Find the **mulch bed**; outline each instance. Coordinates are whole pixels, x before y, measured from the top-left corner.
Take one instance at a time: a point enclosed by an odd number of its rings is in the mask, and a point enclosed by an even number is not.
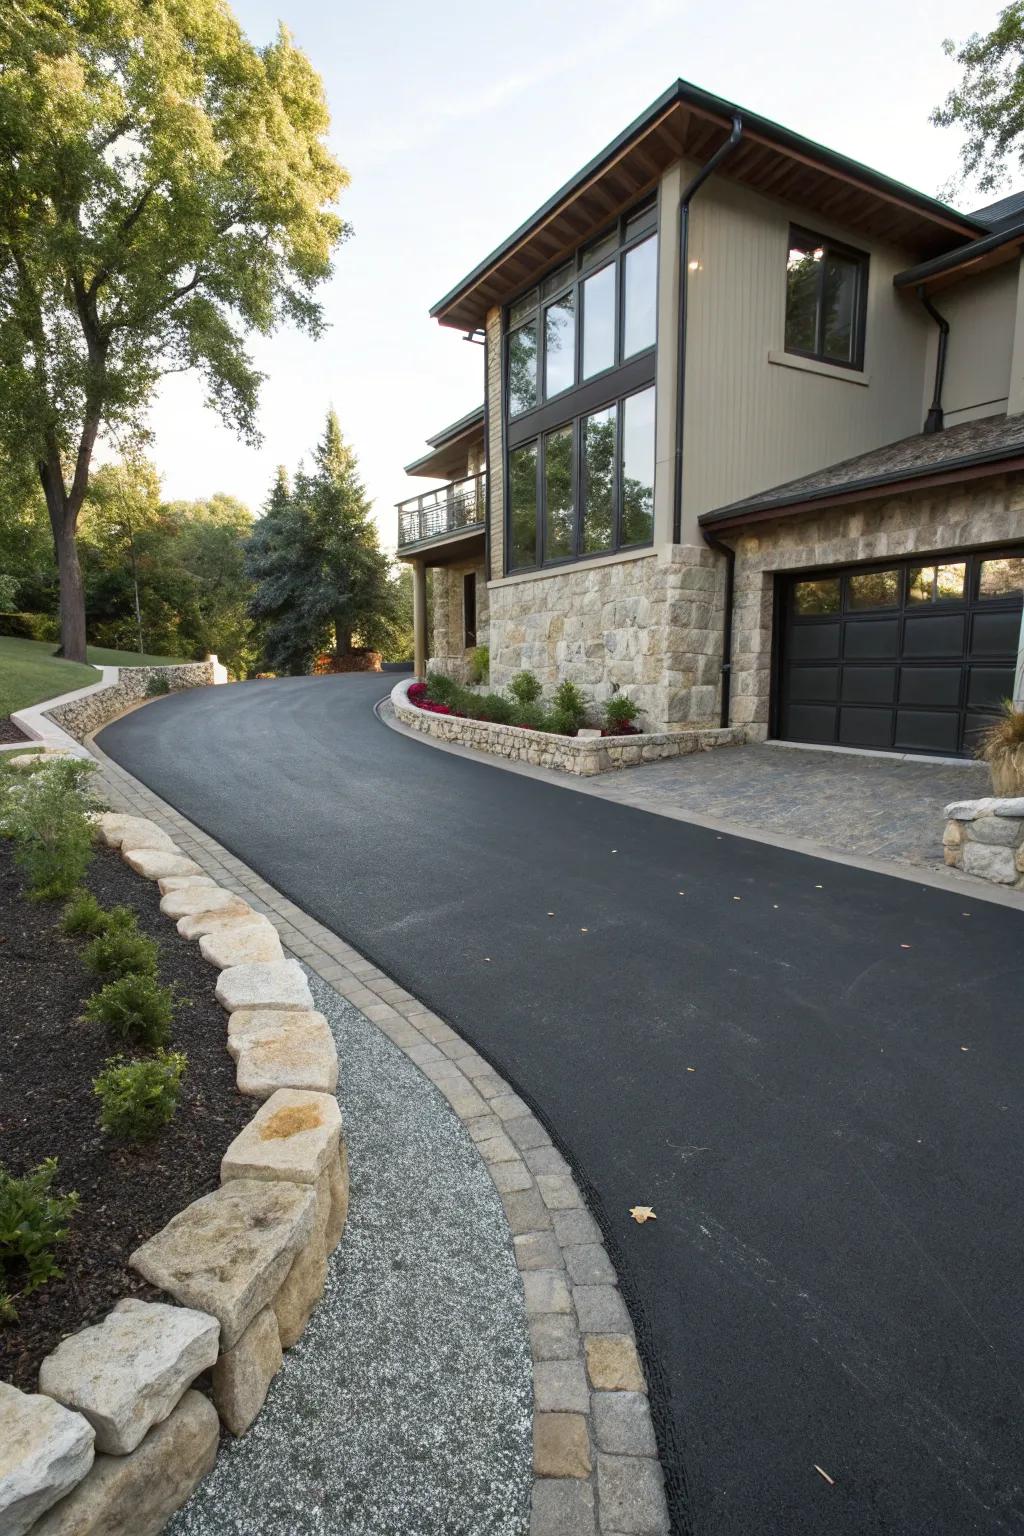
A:
[[[30,740],[12,721],[9,717],[0,717],[0,743],[12,743]]]
[[[253,1103],[236,1093],[234,1066],[226,1050],[226,1016],[213,997],[216,972],[200,955],[198,945],[178,937],[173,922],[160,914],[157,886],[131,872],[115,851],[97,850],[84,883],[105,907],[126,903],[136,911],[140,926],[160,947],[159,980],[174,985],[179,1000],[169,1046],[187,1053],[189,1065],[177,1114],[156,1141],[141,1147],[118,1144],[100,1130],[92,1081],[117,1049],[101,1027],[82,1022],[83,1002],[101,984],[85,969],[81,955],[87,939],[66,937],[60,929],[62,903],[29,903],[9,844],[0,841],[0,966],[5,1000],[0,1065],[0,1163],[18,1175],[53,1155],[60,1161],[56,1189],[78,1192],[81,1201],[57,1260],[65,1274],[18,1302],[18,1322],[0,1326],[0,1379],[34,1392],[39,1364],[64,1336],[101,1319],[123,1295],[157,1296],[125,1263],[131,1252],[192,1201],[218,1187],[222,1152],[253,1114]]]

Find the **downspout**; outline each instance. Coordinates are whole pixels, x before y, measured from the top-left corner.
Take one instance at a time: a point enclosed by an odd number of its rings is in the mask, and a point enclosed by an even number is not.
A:
[[[933,399],[923,428],[924,434],[932,434],[942,431],[944,426],[944,416],[942,404],[943,385],[949,332],[949,323],[935,307],[927,295],[924,284],[918,286],[917,293],[922,305],[938,327],[938,335]]]
[[[673,543],[680,544],[682,530],[683,452],[687,343],[688,284],[689,276],[689,210],[692,199],[703,184],[739,144],[743,131],[743,120],[737,113],[733,118],[729,137],[695,175],[682,192],[679,205],[680,225],[679,237],[680,247],[678,351],[677,365],[676,436],[673,516]],[[706,544],[726,556],[720,724],[724,727],[729,725],[731,685],[731,665],[734,595],[735,551],[714,536],[702,530]]]

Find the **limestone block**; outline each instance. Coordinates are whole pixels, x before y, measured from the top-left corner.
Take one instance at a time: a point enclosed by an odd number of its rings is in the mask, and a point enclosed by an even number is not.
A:
[[[176,846],[170,836],[149,819],[120,813],[104,812],[98,816],[95,823],[101,841],[110,847],[134,849],[160,849],[168,851],[175,851]]]
[[[1012,884],[1016,882],[1017,872],[1013,849],[991,846],[976,842],[969,842],[964,846],[962,867],[965,872],[997,883]]]
[[[949,803],[945,808],[943,813],[945,818],[966,822],[973,821],[980,815],[990,812],[998,802],[992,796],[980,799]]]
[[[211,911],[233,911],[237,903],[246,912],[253,910],[233,892],[215,885],[210,887],[186,887],[169,892],[161,898],[160,909],[163,914],[174,919]],[[234,912],[235,916],[244,915],[240,912]]]
[[[230,1145],[222,1158],[221,1177],[224,1182],[235,1180],[285,1180],[300,1184],[314,1185],[322,1172],[337,1158],[341,1136],[341,1112],[333,1094],[291,1089],[277,1089]]]
[[[129,867],[145,878],[156,881],[163,877],[174,875],[188,875],[201,874],[202,870],[197,863],[180,852],[161,849],[150,849],[146,848],[126,851],[122,848],[122,856]]]
[[[220,970],[243,964],[283,962],[284,955],[278,934],[272,924],[250,924],[240,919],[235,925],[226,925],[200,938],[199,946],[202,957]]]
[[[1024,818],[1024,797],[997,798],[993,806],[993,814],[999,817],[1017,817]]]
[[[237,921],[241,918],[252,925],[265,924],[269,922],[263,915],[253,911],[243,899],[239,897],[223,908],[197,912],[179,918],[176,926],[180,935],[186,938],[194,939]]]
[[[943,833],[943,845],[947,848],[958,848],[964,840],[962,827],[960,823],[955,820],[949,820]]]
[[[86,1476],[94,1460],[94,1431],[84,1418],[58,1404],[49,1396],[24,1393],[5,1383],[0,1383],[0,1529],[4,1536],[23,1536],[41,1516]]]
[[[186,875],[182,876],[169,876],[160,878],[157,883],[161,895],[165,895],[172,891],[188,888],[197,887],[211,888],[216,886],[216,882],[211,876],[203,875]]]
[[[316,1202],[313,1190],[289,1181],[235,1179],[189,1206],[131,1255],[129,1262],[144,1278],[182,1303],[213,1315],[221,1324],[221,1348],[228,1350],[235,1344],[257,1313],[270,1303],[288,1273],[295,1254],[308,1240],[315,1220]]]
[[[236,1344],[218,1358],[212,1374],[213,1400],[222,1421],[234,1436],[241,1436],[249,1429],[261,1410],[271,1382],[283,1363],[282,1347],[275,1310],[268,1306],[255,1317]]]
[[[7,765],[19,770],[26,770],[61,759],[69,755],[65,749],[50,749],[35,750],[11,755],[3,754]]]
[[[215,1463],[219,1437],[219,1419],[213,1404],[198,1391],[189,1390],[171,1415],[149,1433],[138,1448],[127,1456],[98,1456],[88,1477],[32,1529],[32,1536],[159,1536],[173,1513],[184,1504]]]
[[[222,971],[215,986],[215,996],[228,1013],[241,1008],[280,1009],[313,1009],[313,1001],[305,974],[296,960],[285,960],[277,963],[237,965]]]
[[[995,815],[984,815],[965,825],[965,831],[969,841],[1000,847],[1015,847],[1019,841],[1024,822],[1017,818],[996,817]]]
[[[281,1349],[291,1348],[301,1337],[326,1284],[327,1268],[324,1245],[315,1231],[304,1248],[297,1254],[287,1277],[271,1304],[277,1320]]]
[[[39,1375],[40,1391],[82,1414],[94,1428],[96,1449],[116,1456],[133,1452],[153,1425],[165,1419],[197,1376],[216,1362],[220,1328],[214,1317],[189,1309],[129,1298],[121,1301],[103,1321],[63,1340],[42,1363]]]
[[[296,1010],[240,1010],[229,1018],[228,1050],[238,1064],[238,1089],[244,1094],[266,1099],[279,1088],[294,1088],[333,1094],[338,1081],[338,1056],[333,1037],[324,1015]]]

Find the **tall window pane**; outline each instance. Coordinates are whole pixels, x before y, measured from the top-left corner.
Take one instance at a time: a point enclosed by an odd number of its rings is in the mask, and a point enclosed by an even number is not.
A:
[[[622,452],[623,475],[622,492],[621,543],[627,545],[650,541],[653,531],[653,499],[655,448],[655,390],[650,388],[623,401]]]
[[[588,378],[613,365],[615,361],[615,265],[611,264],[587,279],[583,286],[583,379]]]
[[[624,277],[625,299],[623,356],[628,357],[653,345],[656,337],[657,242],[653,237],[628,251],[624,260]]]
[[[819,274],[824,255],[824,248],[792,233],[787,265],[787,288],[785,342],[786,348],[812,353],[816,350]]]
[[[859,269],[858,263],[840,254],[830,252],[825,263],[824,273],[822,350],[826,357],[844,362],[853,362],[856,343],[855,327]]]
[[[544,481],[545,485],[545,534],[544,555],[546,559],[563,558],[574,554],[574,509],[572,480],[573,432],[571,425],[547,434],[545,441]]]
[[[556,302],[549,305],[545,312],[545,397],[550,398],[573,384],[575,375],[575,294],[570,292]]]
[[[536,564],[537,515],[536,495],[537,465],[537,444],[533,443],[512,451],[509,456],[510,484],[510,567]]]
[[[509,334],[509,413],[512,417],[537,405],[537,322],[533,321]]]
[[[582,546],[587,553],[609,549],[613,543],[614,523],[614,477],[616,438],[616,410],[614,406],[583,419],[582,423],[584,476]]]

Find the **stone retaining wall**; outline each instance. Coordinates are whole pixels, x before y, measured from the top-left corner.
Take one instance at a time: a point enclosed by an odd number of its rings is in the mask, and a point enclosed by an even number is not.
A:
[[[1002,885],[1024,891],[1024,798],[988,798],[950,804],[944,809],[947,822],[943,839],[945,863],[968,873]]]
[[[0,1383],[0,1527],[1,1536],[156,1536],[215,1464],[221,1424],[236,1437],[245,1434],[256,1420],[285,1351],[298,1343],[326,1284],[328,1258],[341,1239],[348,1212],[348,1172],[340,1109],[335,1095],[338,1057],[327,1022],[316,1010],[299,962],[285,959],[274,925],[229,890],[218,887],[161,829],[145,818],[107,813],[98,818],[98,835],[141,875],[159,883],[162,911],[219,971],[215,992],[227,1014],[227,1046],[238,1067],[238,1090],[264,1102],[223,1155],[219,1188],[189,1205],[131,1255],[129,1265],[176,1304],[123,1298],[102,1321],[64,1339],[40,1366],[38,1395]],[[191,1389],[208,1372],[210,1397]]]
[[[444,741],[453,742],[516,761],[578,775],[587,776],[672,757],[728,746],[743,745],[746,739],[743,728],[684,730],[617,737],[573,738],[496,723],[442,715],[420,709],[408,700],[409,679],[394,688],[391,697],[396,717],[404,724]]]
[[[214,655],[202,662],[155,667],[120,668],[116,682],[107,687],[94,690],[43,711],[44,716],[79,741],[100,728],[107,722],[147,696],[147,689],[153,677],[166,677],[170,692],[227,681],[226,670]]]

